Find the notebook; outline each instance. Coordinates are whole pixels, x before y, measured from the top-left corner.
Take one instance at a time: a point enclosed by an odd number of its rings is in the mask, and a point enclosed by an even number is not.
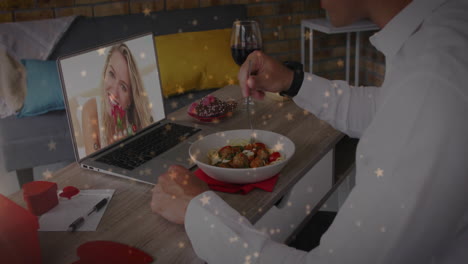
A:
[[[150,33],[119,41],[62,57],[57,60],[65,103],[76,159],[82,168],[153,184],[157,183],[157,176],[165,172],[170,165],[177,164],[190,168],[194,166],[188,155],[189,143],[210,132],[187,124],[184,125],[168,121],[164,109],[164,99],[162,91],[153,35]]]

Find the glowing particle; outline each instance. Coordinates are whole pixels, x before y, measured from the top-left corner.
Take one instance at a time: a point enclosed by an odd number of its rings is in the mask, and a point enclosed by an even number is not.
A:
[[[211,197],[210,197],[205,194],[203,194],[202,198],[200,198],[201,203],[202,201],[202,206],[208,205],[210,204],[209,200],[210,202]]]
[[[56,150],[56,142],[52,140],[50,140],[48,144],[48,147],[49,151]]]
[[[359,219],[358,221],[355,222],[355,224],[357,227],[361,227],[362,223]]]
[[[380,168],[379,168],[375,171],[373,172],[376,174],[377,178],[383,177],[384,173],[384,172],[385,171]]]
[[[45,179],[47,180],[52,178],[52,172],[48,170],[50,169],[45,169],[47,170],[42,173],[42,174],[44,178]]]
[[[100,57],[101,56],[105,54],[105,52],[106,48],[101,48],[97,50],[97,51]]]

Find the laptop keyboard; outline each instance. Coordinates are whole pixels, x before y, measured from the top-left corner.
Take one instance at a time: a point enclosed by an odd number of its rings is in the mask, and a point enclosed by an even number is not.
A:
[[[196,128],[181,125],[172,123],[168,123],[167,125],[161,126],[138,138],[128,144],[123,145],[111,152],[97,159],[97,161],[129,170],[132,170],[175,146],[200,130]]]

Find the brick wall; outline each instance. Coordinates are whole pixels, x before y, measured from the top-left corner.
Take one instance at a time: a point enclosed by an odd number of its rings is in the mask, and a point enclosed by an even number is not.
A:
[[[320,0],[0,0],[0,23],[53,18],[73,15],[96,16],[104,16],[144,12],[145,10],[156,11],[194,8],[230,4],[246,4],[249,18],[259,21],[263,33],[264,47],[265,52],[280,60],[293,60],[300,61],[300,24],[302,19],[324,17],[324,13],[320,6]],[[346,43],[344,35],[335,35],[317,34],[314,38],[314,72],[325,77],[335,79],[345,79],[344,65],[345,57],[345,47]],[[361,65],[361,83],[366,85],[379,84],[383,76],[381,58],[368,44],[362,47],[363,59]]]

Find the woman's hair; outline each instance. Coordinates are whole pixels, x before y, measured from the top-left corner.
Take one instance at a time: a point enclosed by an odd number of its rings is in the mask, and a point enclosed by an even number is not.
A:
[[[105,128],[104,135],[105,143],[108,144],[113,140],[113,132],[111,130],[114,119],[107,114],[109,111],[110,105],[107,99],[107,93],[104,88],[104,79],[109,62],[113,52],[118,52],[123,55],[126,61],[130,77],[131,105],[126,110],[126,117],[130,125],[135,125],[138,130],[151,124],[153,120],[151,115],[151,111],[147,94],[140,76],[139,71],[134,58],[128,46],[122,43],[112,46],[107,56],[101,82],[101,105],[103,106],[102,117],[103,127]]]

